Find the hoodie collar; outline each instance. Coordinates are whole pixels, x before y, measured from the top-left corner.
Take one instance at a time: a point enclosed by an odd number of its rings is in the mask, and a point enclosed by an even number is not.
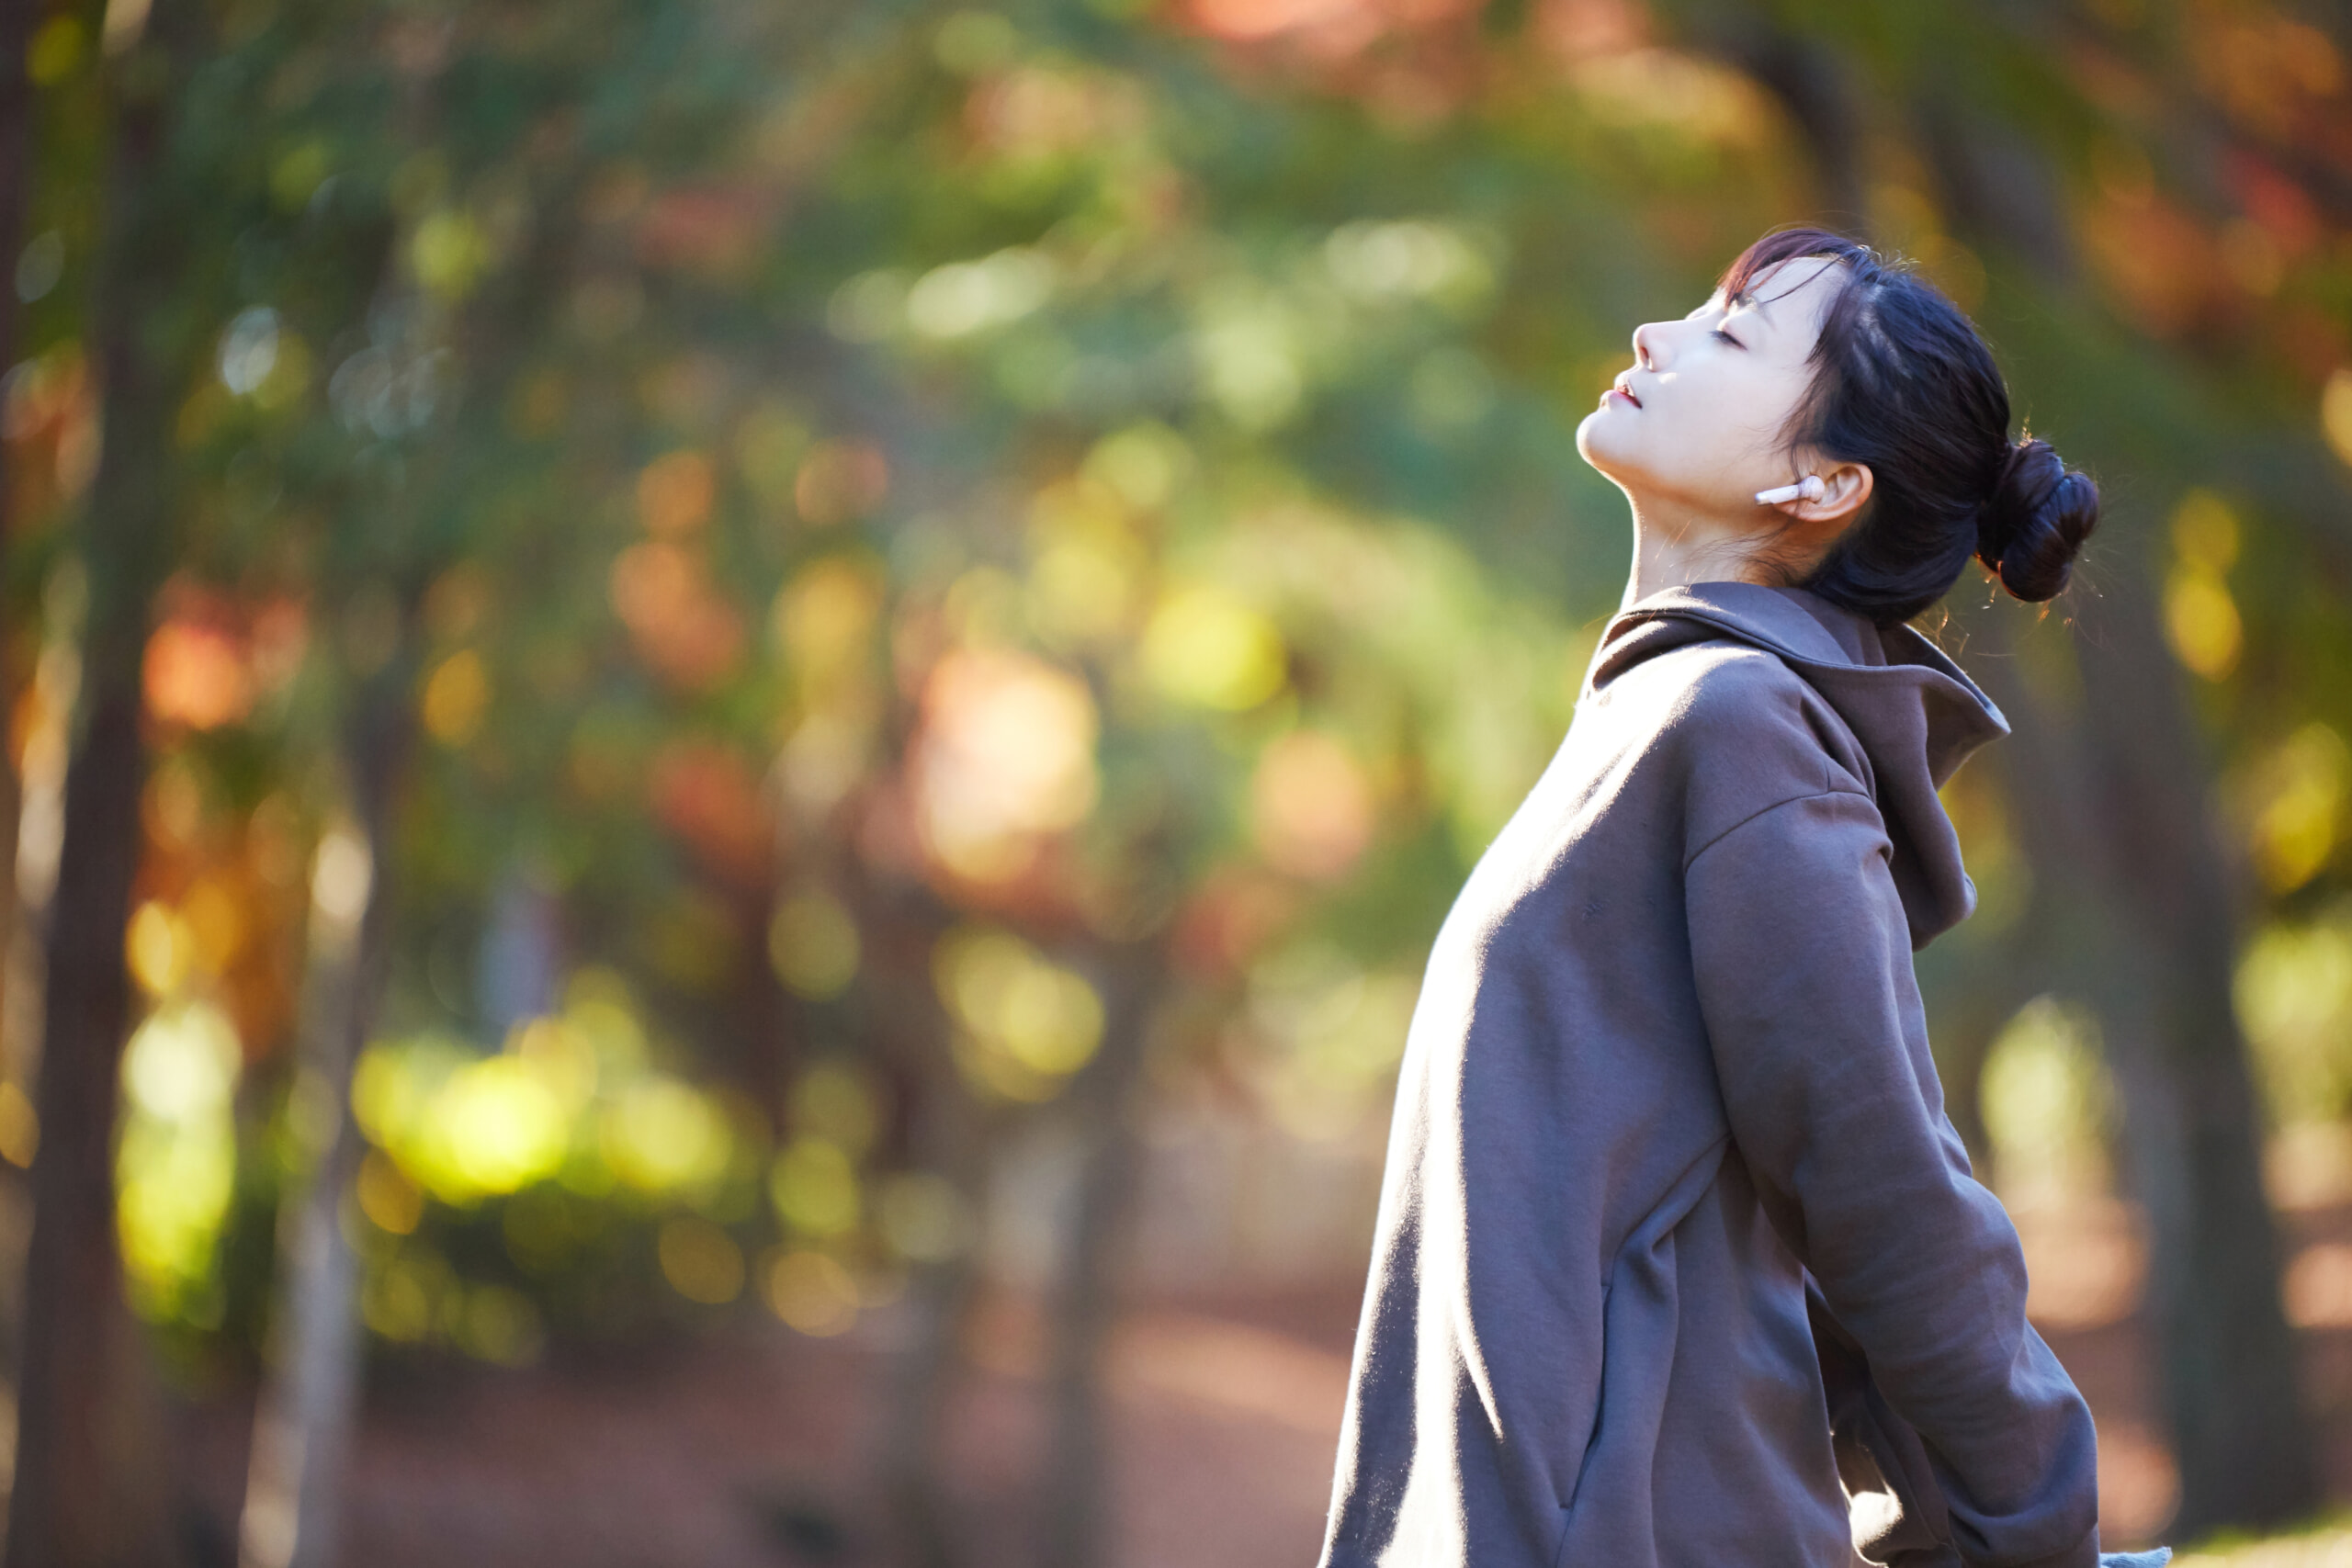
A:
[[[2011,731],[2000,709],[1946,653],[1908,624],[1884,627],[1804,589],[1727,581],[1705,581],[1661,589],[1621,611],[1605,626],[1577,701],[1657,653],[1695,641],[1732,637],[1772,651],[1812,685],[1854,733],[1871,766],[1870,783],[1894,847],[1894,874],[1910,926],[1914,950],[1973,911],[1976,890],[1962,865],[1959,840],[1937,793],[1975,749]]]

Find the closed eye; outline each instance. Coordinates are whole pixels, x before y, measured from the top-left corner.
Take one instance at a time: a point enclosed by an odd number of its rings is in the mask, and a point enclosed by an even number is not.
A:
[[[1738,341],[1722,329],[1713,329],[1711,335],[1716,338],[1730,344],[1735,346],[1745,347]]]

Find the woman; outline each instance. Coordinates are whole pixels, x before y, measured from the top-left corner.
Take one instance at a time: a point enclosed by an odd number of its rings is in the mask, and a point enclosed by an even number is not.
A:
[[[1690,316],[1636,329],[1634,364],[1577,429],[1578,451],[1632,502],[1636,549],[1623,607],[1602,632],[1566,739],[1479,863],[1437,935],[1408,1038],[1320,1568],[1849,1568],[1855,1551],[1909,1568],[2090,1568],[2098,1562],[2095,1427],[2082,1396],[2023,1314],[2028,1283],[2016,1232],[1994,1196],[1973,1179],[1932,1064],[1910,954],[1972,912],[1976,897],[1937,792],[1969,753],[2008,729],[1996,705],[1907,620],[1938,602],[1973,555],[2018,599],[2052,598],[2098,517],[2098,489],[2039,439],[2010,442],[2008,399],[1987,348],[1947,299],[1861,243],[1801,228],[1758,240]]]

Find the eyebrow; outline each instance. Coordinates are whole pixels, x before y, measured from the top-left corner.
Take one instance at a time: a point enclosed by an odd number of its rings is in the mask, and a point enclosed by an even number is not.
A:
[[[1768,302],[1758,299],[1751,288],[1736,296],[1730,303],[1736,304],[1745,302],[1753,308],[1755,315],[1769,327],[1777,328],[1767,309]]]
[[[1751,286],[1727,301],[1727,305],[1747,304],[1753,308],[1753,313],[1769,328],[1777,331],[1777,326],[1766,308],[1768,302],[1760,299]]]

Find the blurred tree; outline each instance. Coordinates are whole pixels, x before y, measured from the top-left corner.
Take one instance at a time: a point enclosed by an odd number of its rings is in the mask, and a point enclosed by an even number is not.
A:
[[[170,427],[175,395],[209,346],[189,326],[188,308],[217,293],[219,276],[178,239],[201,202],[200,155],[182,118],[187,78],[203,43],[204,18],[186,6],[166,6],[143,31],[111,36],[106,66],[114,110],[96,334],[107,442],[89,502],[85,545],[88,597],[81,649],[80,702],[64,790],[64,826],[57,889],[48,911],[44,1024],[37,1102],[41,1136],[32,1172],[33,1213],[18,1382],[17,1466],[6,1548],[12,1564],[163,1562],[177,1555],[176,1491],[169,1484],[145,1351],[125,1310],[115,1237],[112,1145],[120,1052],[130,1019],[123,937],[141,839],[139,804],[146,761],[141,732],[141,666],[149,606],[173,550]],[[86,12],[80,37],[99,39],[96,13]]]
[[[356,1312],[357,1263],[343,1219],[367,1146],[351,1110],[352,1070],[377,1021],[390,964],[397,843],[393,818],[416,728],[411,694],[415,673],[413,602],[401,607],[397,651],[357,685],[341,762],[354,818],[322,839],[313,869],[308,965],[314,1003],[298,1045],[294,1125],[302,1141],[299,1179],[288,1182],[280,1219],[278,1342],[260,1396],[240,1531],[240,1561],[250,1568],[314,1568],[335,1562],[345,1460],[357,1411],[361,1327]]]
[[[23,267],[25,224],[34,165],[31,130],[34,94],[28,57],[38,7],[31,0],[9,0],[0,7],[0,80],[12,87],[0,102],[0,260],[7,264],[9,292],[0,295],[0,367],[12,367],[17,361],[19,301],[28,291],[14,274]],[[16,827],[22,808],[15,769],[0,767],[0,865],[15,865]],[[14,1367],[17,1358],[17,1297],[14,1292],[0,1292],[0,1366]],[[12,454],[0,447],[0,543],[9,539],[17,485]],[[15,897],[0,897],[0,953],[13,947],[18,913]]]

